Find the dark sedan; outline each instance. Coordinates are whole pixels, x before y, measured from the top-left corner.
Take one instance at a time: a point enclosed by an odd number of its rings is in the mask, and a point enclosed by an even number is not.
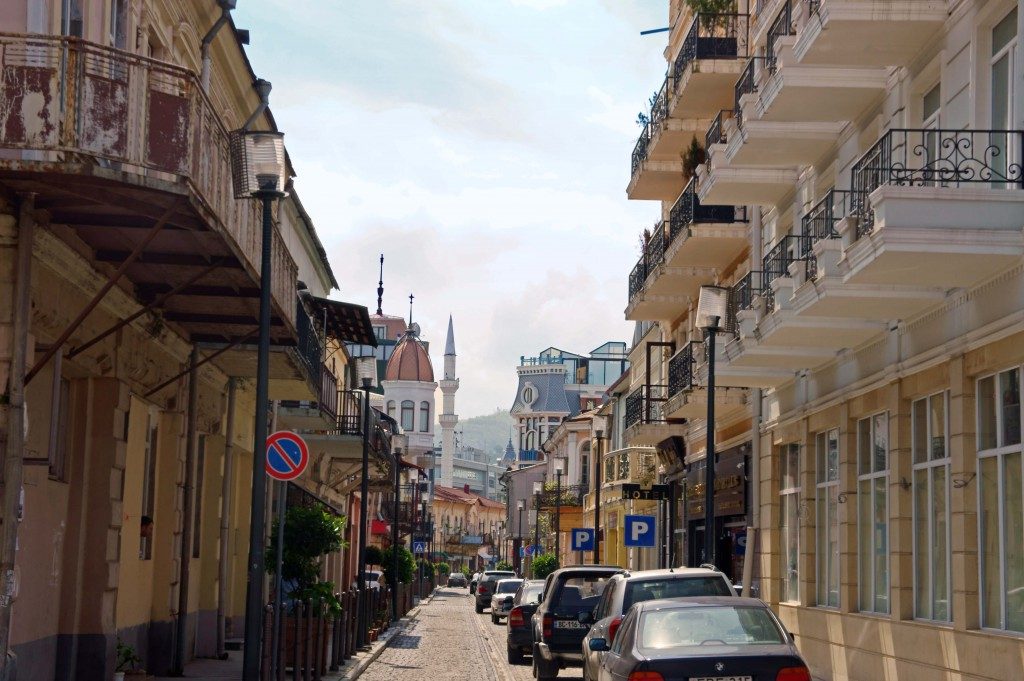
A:
[[[765,603],[757,599],[729,597],[699,597],[675,600],[652,600],[633,605],[623,621],[610,649],[605,638],[590,639],[590,649],[605,651],[599,671],[598,681],[625,681],[630,678],[642,678],[650,681],[811,681],[810,672],[785,629]]]
[[[533,641],[531,623],[531,618],[539,603],[539,598],[543,592],[544,580],[527,580],[521,584],[513,599],[512,608],[508,614],[507,627],[507,655],[509,664],[524,664],[524,654],[532,653]]]

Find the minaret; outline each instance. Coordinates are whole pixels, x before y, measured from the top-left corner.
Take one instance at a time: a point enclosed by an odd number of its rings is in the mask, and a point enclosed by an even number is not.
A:
[[[444,373],[439,385],[442,392],[442,412],[439,417],[439,421],[442,433],[440,485],[453,486],[453,474],[455,447],[455,428],[458,422],[458,417],[455,412],[455,394],[459,386],[459,381],[456,377],[456,355],[453,328],[453,322],[450,315],[444,357]]]

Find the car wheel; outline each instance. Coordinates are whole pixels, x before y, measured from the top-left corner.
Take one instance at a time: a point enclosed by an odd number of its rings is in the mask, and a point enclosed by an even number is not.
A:
[[[491,617],[491,622],[496,625],[500,622],[497,616],[492,612]]]
[[[478,615],[483,613],[483,607],[479,604],[475,604],[475,611]]]
[[[553,674],[551,669],[547,664],[543,662],[535,646],[532,658],[533,662],[533,677],[540,681],[547,681],[556,677],[558,671],[556,666],[554,670]]]
[[[518,648],[507,647],[507,659],[509,664],[514,665],[522,665],[525,661],[522,651]]]

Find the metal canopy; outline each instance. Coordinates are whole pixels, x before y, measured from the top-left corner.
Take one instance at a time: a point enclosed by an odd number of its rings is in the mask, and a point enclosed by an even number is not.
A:
[[[307,299],[311,306],[315,311],[315,316],[326,320],[326,334],[342,342],[376,347],[378,343],[372,327],[368,310],[365,306],[309,295]]]

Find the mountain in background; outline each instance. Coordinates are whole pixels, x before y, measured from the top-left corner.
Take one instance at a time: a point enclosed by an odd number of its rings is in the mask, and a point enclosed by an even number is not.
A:
[[[504,452],[514,424],[514,420],[507,410],[497,409],[493,413],[469,418],[461,418],[455,430],[463,432],[458,441],[461,446],[473,447],[493,455],[495,460],[500,459]]]

